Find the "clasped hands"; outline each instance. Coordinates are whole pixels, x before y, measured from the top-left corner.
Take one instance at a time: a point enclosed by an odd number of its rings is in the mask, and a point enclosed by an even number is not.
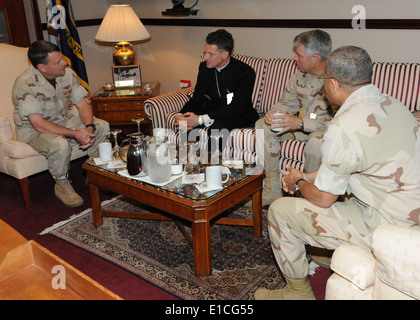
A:
[[[84,150],[85,150],[94,144],[95,140],[95,134],[93,133],[91,128],[77,128],[75,131],[75,140],[79,142],[79,149]]]
[[[175,118],[175,125],[178,130],[182,132],[193,129],[194,127],[198,126],[198,122],[199,116],[192,112],[185,112],[187,113],[177,115]]]
[[[277,133],[278,135],[282,134],[287,131],[291,131],[296,130],[300,128],[300,124],[302,120],[298,117],[288,114],[275,115],[273,114],[278,113],[281,111],[276,111],[270,110],[265,114],[264,119],[264,121],[267,125],[273,129],[278,128],[283,128],[283,130]]]
[[[283,190],[284,191],[292,195],[295,193],[295,184],[299,179],[303,179],[303,172],[300,171],[291,167],[292,166],[288,166],[287,165],[286,170],[281,170],[282,176],[281,180],[282,184]]]

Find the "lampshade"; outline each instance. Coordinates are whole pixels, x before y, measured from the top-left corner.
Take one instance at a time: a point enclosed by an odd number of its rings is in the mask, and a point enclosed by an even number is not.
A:
[[[110,6],[105,16],[95,37],[95,40],[105,42],[135,41],[145,40],[150,38],[150,35],[130,5],[124,4],[119,4],[117,5],[110,5]]]

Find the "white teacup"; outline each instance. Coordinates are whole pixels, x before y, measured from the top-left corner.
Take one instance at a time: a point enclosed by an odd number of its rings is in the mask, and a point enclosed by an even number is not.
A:
[[[112,146],[110,142],[103,142],[98,145],[99,151],[100,160],[104,162],[109,162],[113,160],[113,155]]]
[[[229,179],[229,175],[226,176],[226,179],[222,180],[222,172],[223,174],[222,166],[208,166],[206,169],[206,174],[205,172],[206,180],[206,187],[209,188],[214,189],[218,189],[222,188],[222,183],[226,183]]]
[[[183,165],[181,164],[172,164],[171,167],[172,174],[177,175],[181,174],[183,171]]]
[[[282,132],[284,128],[282,127],[274,127],[276,128],[271,128],[272,131],[278,132]],[[273,117],[281,115],[285,115],[286,114],[282,113],[277,112],[273,114]],[[272,123],[272,125],[277,123],[276,120],[273,120]]]

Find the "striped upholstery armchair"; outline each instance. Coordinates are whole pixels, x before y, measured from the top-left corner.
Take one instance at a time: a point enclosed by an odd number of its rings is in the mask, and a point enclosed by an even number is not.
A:
[[[282,59],[278,58],[266,59],[235,54],[234,57],[253,67],[256,73],[256,78],[252,98],[254,106],[262,117],[278,100],[288,80],[296,70],[296,65],[292,59]],[[373,77],[372,81],[382,92],[386,93],[403,102],[411,112],[420,111],[420,63],[374,63]],[[152,122],[154,128],[168,128],[168,138],[175,143],[178,141],[178,133],[174,127],[174,119],[176,114],[190,98],[194,92],[194,87],[165,94],[146,100],[144,106],[146,115]],[[254,128],[239,128],[231,131],[225,152],[227,156],[237,159],[241,159],[251,163],[256,162],[257,158],[255,147],[255,133]],[[288,140],[282,143],[280,151],[280,168],[284,168],[288,165],[304,171],[304,154],[305,142]],[[200,134],[202,143],[207,143],[207,134],[204,128]]]

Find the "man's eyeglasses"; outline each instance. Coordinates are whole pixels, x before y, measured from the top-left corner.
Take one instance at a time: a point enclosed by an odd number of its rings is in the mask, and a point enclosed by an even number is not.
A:
[[[323,80],[332,79],[336,80],[339,84],[340,88],[341,86],[341,82],[337,79],[334,77],[324,77],[322,76],[317,79]],[[360,86],[362,85],[371,84],[371,81],[367,81],[354,85],[352,86],[354,87]]]
[[[339,80],[334,77],[328,77],[320,76],[318,79],[322,80],[333,79],[339,82],[341,82]]]

